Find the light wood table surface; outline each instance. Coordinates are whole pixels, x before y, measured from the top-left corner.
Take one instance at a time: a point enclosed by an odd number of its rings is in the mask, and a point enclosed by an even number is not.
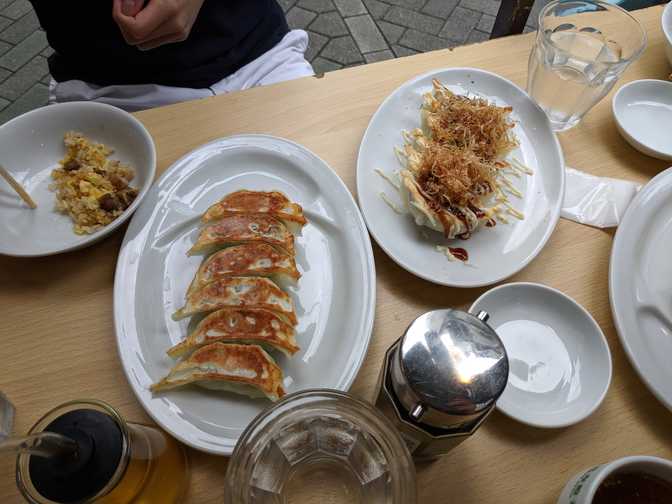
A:
[[[595,229],[561,219],[545,249],[525,270],[508,280],[541,282],[562,290],[588,309],[606,334],[613,357],[613,382],[603,405],[587,420],[570,428],[551,430],[529,428],[495,412],[477,433],[441,460],[418,468],[418,503],[487,503],[552,504],[569,477],[588,466],[631,454],[648,454],[672,458],[672,414],[656,401],[628,362],[613,327],[608,298],[608,268],[613,232]],[[0,389],[10,397],[18,409],[16,432],[24,432],[47,410],[67,400],[94,397],[110,402],[130,420],[150,422],[125,381],[116,349],[112,317],[113,273],[123,234],[122,229],[100,243],[81,251],[51,257],[24,260],[0,256]],[[239,133],[265,133],[285,137],[305,145],[332,166],[354,193],[357,151],[365,128],[381,101],[403,82],[425,71],[445,67],[472,66],[495,72],[524,87],[527,73],[527,58],[535,35],[530,34],[353,68],[268,87],[137,113],[156,141],[159,174],[187,152],[212,139]],[[385,350],[417,314],[439,307],[465,307],[486,289],[452,289],[425,282],[399,268],[374,244],[378,298],[374,334],[366,360],[351,391],[363,398],[371,398]],[[595,174],[645,182],[668,165],[634,151],[619,135],[611,115],[611,94],[593,109],[577,127],[559,135],[567,164]],[[633,13],[645,26],[650,40],[643,57],[629,68],[616,87],[639,78],[665,79],[671,71],[664,55],[659,6]],[[221,503],[227,459],[190,451],[192,475],[187,503]],[[14,484],[13,461],[5,457],[0,462],[0,503],[21,502]]]

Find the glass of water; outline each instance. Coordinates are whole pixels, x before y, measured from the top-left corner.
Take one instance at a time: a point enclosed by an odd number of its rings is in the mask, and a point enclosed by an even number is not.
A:
[[[573,0],[555,0],[547,5],[540,13],[536,41],[529,58],[527,91],[546,112],[555,131],[563,131],[575,126],[589,110],[609,92],[628,65],[638,58],[646,47],[646,34],[641,24],[624,9],[601,1]]]
[[[246,429],[237,444],[227,469],[225,484],[225,502],[232,504],[293,504],[308,503],[351,504],[414,504],[416,500],[415,469],[408,449],[393,425],[374,407],[342,392],[320,389],[298,392],[288,396],[256,417]]]

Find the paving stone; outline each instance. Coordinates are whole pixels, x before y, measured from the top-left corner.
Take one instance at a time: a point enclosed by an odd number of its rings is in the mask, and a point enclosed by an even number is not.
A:
[[[372,19],[369,15],[363,15],[354,17],[346,18],[346,23],[361,52],[364,53],[388,49],[388,45],[380,31]]]
[[[392,48],[394,52],[397,57],[402,57],[417,54],[417,51],[404,47],[397,45],[393,45]]]
[[[346,65],[352,63],[358,62],[363,60],[363,58],[351,36],[344,36],[330,40],[321,52],[321,56],[336,62]]]
[[[278,2],[282,8],[285,13],[287,13],[291,7],[293,7],[296,2],[296,0],[278,0]]]
[[[376,19],[382,19],[386,12],[390,9],[390,5],[385,3],[378,0],[363,0],[366,7],[369,13]]]
[[[460,0],[460,6],[466,8],[482,13],[485,13],[491,15],[496,16],[499,9],[500,3],[498,0]]]
[[[306,29],[310,23],[314,20],[317,15],[314,12],[308,11],[299,7],[294,7],[289,10],[286,16],[287,21],[290,28],[295,29]]]
[[[343,17],[365,14],[367,13],[366,7],[364,5],[361,0],[333,0],[338,10]]]
[[[16,0],[5,8],[0,14],[4,16],[15,20],[20,18],[32,10],[32,7],[28,0]]]
[[[0,0],[0,10],[4,9],[15,1],[16,0]]]
[[[488,33],[488,34],[492,32],[492,28],[493,28],[496,17],[487,14],[483,14],[476,28],[481,31]]]
[[[469,10],[458,6],[453,13],[442,30],[439,35],[442,37],[458,43],[462,43],[465,42],[469,34],[477,25],[481,17],[481,13]]]
[[[400,45],[413,49],[419,52],[423,52],[447,48],[456,45],[455,43],[448,40],[411,29],[407,30],[399,41]]]
[[[309,39],[309,43],[307,51],[305,53],[305,57],[308,61],[312,61],[319,53],[329,39],[324,36],[314,32],[308,31]]]
[[[6,29],[0,32],[0,39],[13,44],[17,44],[39,28],[39,22],[35,13],[31,11],[15,22]]]
[[[49,72],[46,59],[40,55],[31,60],[25,65],[6,79],[0,85],[0,97],[10,100],[16,100],[47,73]]]
[[[42,55],[48,58],[50,56],[54,53],[54,50],[50,47],[48,46],[47,48],[42,51],[41,55]]]
[[[474,29],[469,35],[466,40],[466,43],[469,44],[481,42],[485,41],[489,39],[489,33],[487,33]]]
[[[11,75],[12,75],[12,72],[3,68],[0,68],[0,82],[2,82]]]
[[[42,51],[47,45],[46,35],[41,31],[35,31],[20,43],[9,50],[0,57],[0,66],[13,71],[17,70],[27,62]]]
[[[418,10],[422,8],[426,1],[427,0],[384,0],[388,3],[394,5],[408,8]]]
[[[319,13],[323,12],[327,12],[335,10],[335,6],[331,0],[299,0],[298,5],[299,7],[315,12]]]
[[[334,37],[346,35],[349,33],[347,28],[343,20],[337,12],[319,14],[316,19],[309,25],[310,30],[330,37]]]
[[[387,49],[382,51],[372,52],[364,55],[365,61],[369,63],[377,62],[392,59],[396,56],[394,54],[391,50]]]
[[[48,86],[50,83],[51,79],[51,75],[49,73],[47,74],[39,81]]]
[[[460,0],[429,0],[426,5],[422,8],[422,12],[445,20],[448,18],[458,4]]]
[[[342,65],[326,59],[321,57],[316,57],[312,62],[313,69],[316,74],[319,74],[335,70],[341,69]]]
[[[6,108],[11,102],[8,100],[7,100],[0,98],[0,111]]]
[[[384,19],[389,22],[435,35],[439,33],[444,23],[439,19],[411,10],[399,7],[394,7],[385,14]]]
[[[13,48],[13,46],[12,45],[5,42],[0,41],[0,55],[2,55],[9,51],[9,50]]]
[[[383,21],[378,21],[378,27],[382,32],[386,39],[389,44],[395,44],[399,40],[406,28],[404,27]]]
[[[15,101],[6,107],[0,114],[0,124],[3,124],[7,121],[27,111],[46,105],[48,98],[48,87],[38,82],[25,93]]]
[[[11,19],[3,16],[0,16],[0,31],[4,30],[11,25],[11,24],[15,21]]]

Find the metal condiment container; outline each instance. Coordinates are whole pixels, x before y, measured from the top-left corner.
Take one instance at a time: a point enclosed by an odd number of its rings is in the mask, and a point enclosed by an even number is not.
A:
[[[413,321],[401,338],[387,350],[379,381],[375,405],[396,424],[415,459],[430,459],[444,454],[474,433],[493,409],[508,380],[509,364],[505,349],[495,331],[487,324],[488,314],[481,311],[477,316],[451,309],[444,309],[426,313]]]

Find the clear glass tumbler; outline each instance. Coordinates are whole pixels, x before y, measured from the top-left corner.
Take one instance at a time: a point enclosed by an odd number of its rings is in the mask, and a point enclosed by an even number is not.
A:
[[[646,34],[641,24],[624,9],[601,1],[573,0],[557,0],[548,4],[539,14],[537,37],[529,59],[527,91],[546,112],[555,131],[563,131],[575,126],[589,110],[609,92],[628,65],[638,58],[646,47]]]
[[[317,389],[299,392],[288,396],[256,417],[243,433],[236,446],[228,467],[225,486],[225,503],[230,504],[297,504],[301,503],[358,504],[414,504],[416,500],[415,471],[408,449],[393,425],[372,406],[341,392]]]

